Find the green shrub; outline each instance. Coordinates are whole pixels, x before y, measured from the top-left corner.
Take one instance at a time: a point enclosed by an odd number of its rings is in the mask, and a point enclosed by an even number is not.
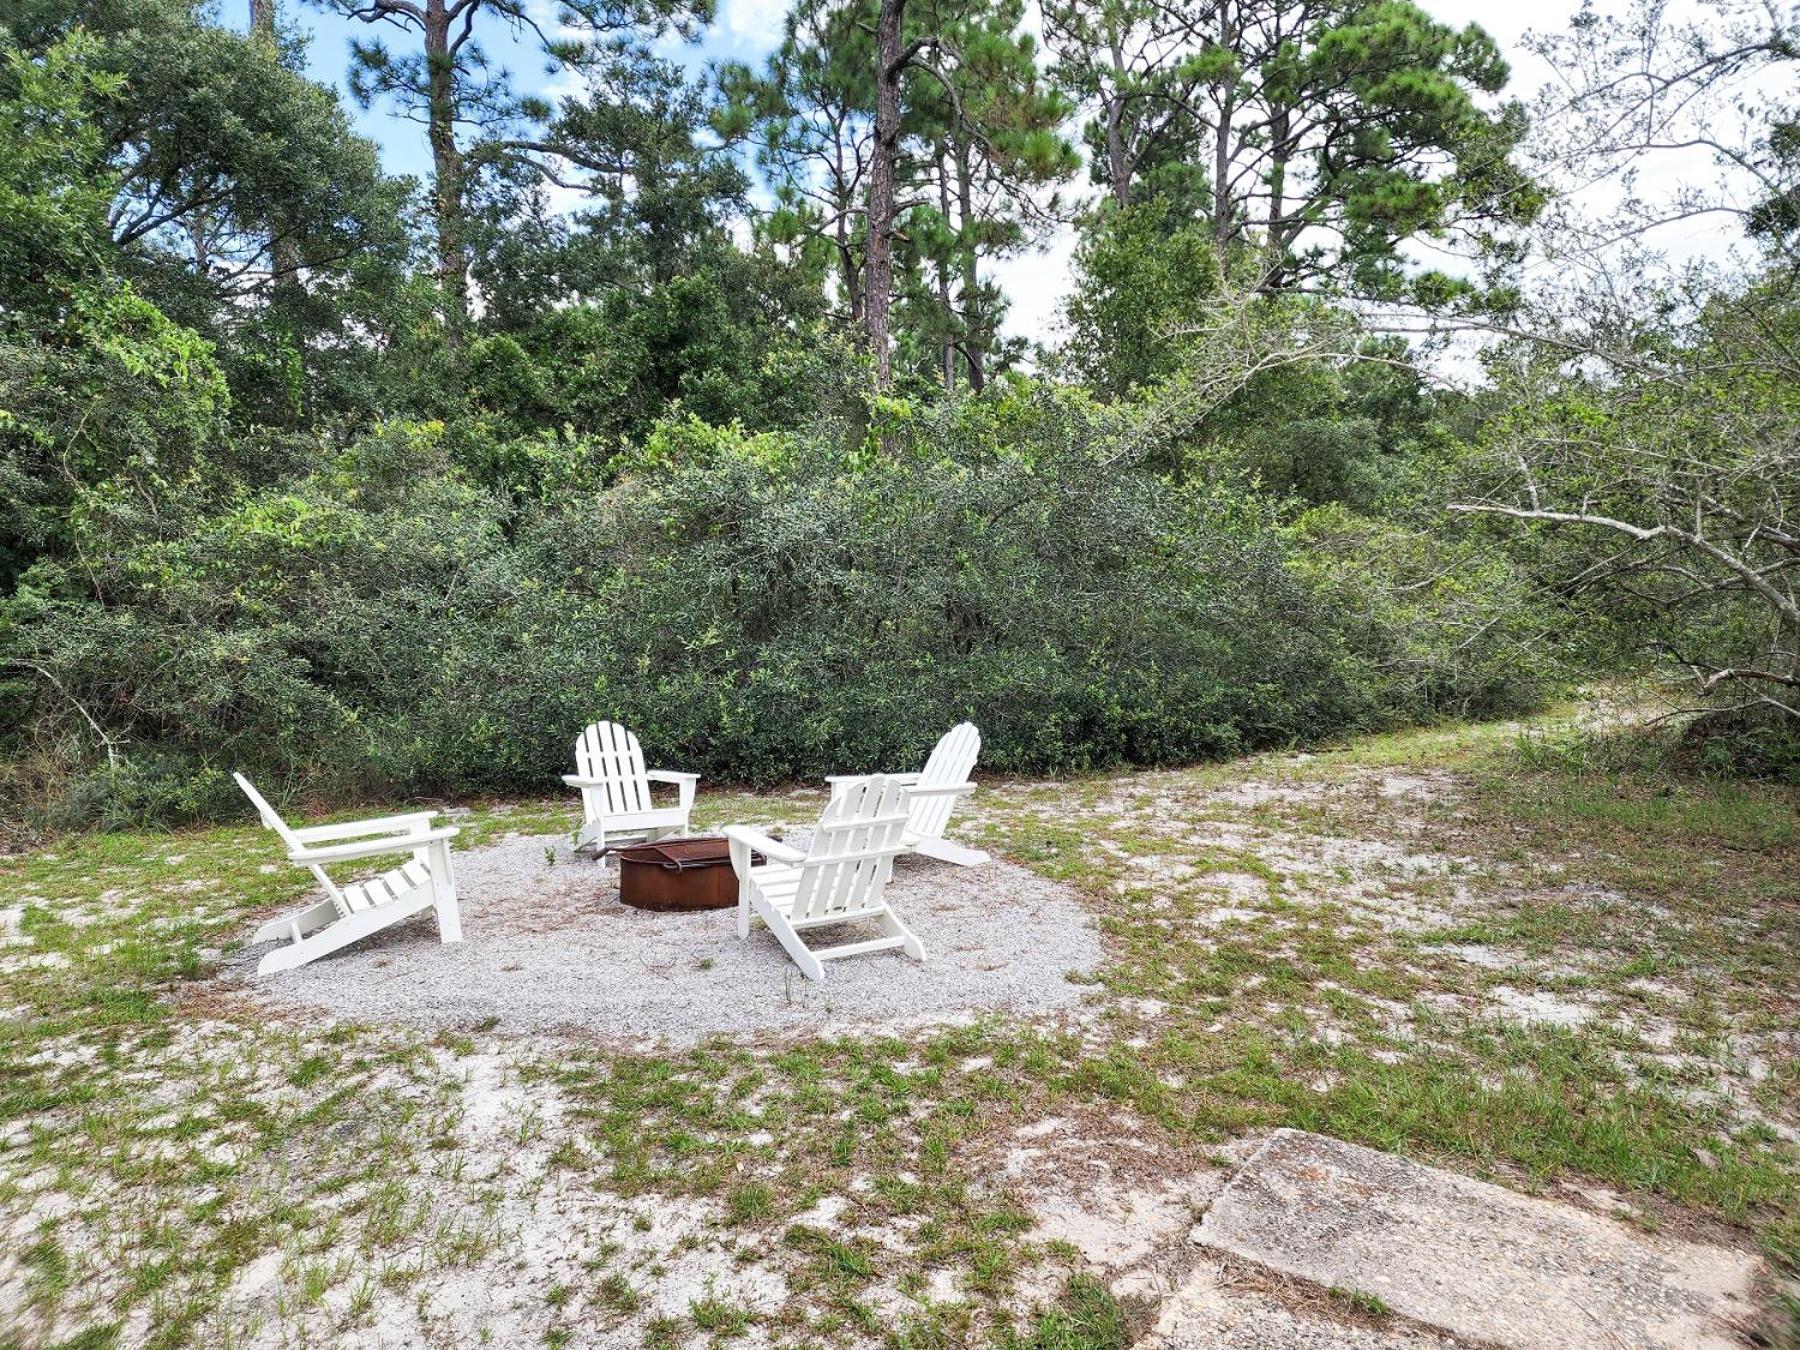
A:
[[[982,727],[986,768],[1026,771],[1180,762],[1324,736],[1456,706],[1491,712],[1532,693],[1457,624],[1429,625],[1430,593],[1384,609],[1302,532],[1283,530],[1270,500],[1231,487],[1178,485],[1116,458],[1123,413],[1064,388],[1024,385],[1000,398],[933,409],[890,402],[866,436],[845,426],[800,436],[668,420],[598,488],[554,458],[559,489],[523,492],[510,472],[490,477],[462,427],[383,425],[303,478],[247,495],[180,532],[105,558],[96,598],[69,563],[39,562],[0,614],[0,638],[21,676],[0,687],[0,711],[15,728],[15,796],[61,782],[41,819],[152,820],[211,814],[231,801],[224,770],[242,765],[278,793],[311,787],[337,796],[554,789],[581,725],[603,716],[633,725],[653,758],[723,780],[761,783],[918,761],[946,726],[967,717]],[[122,764],[106,765],[93,724],[121,747]],[[1407,661],[1431,664],[1430,681],[1395,677]]]

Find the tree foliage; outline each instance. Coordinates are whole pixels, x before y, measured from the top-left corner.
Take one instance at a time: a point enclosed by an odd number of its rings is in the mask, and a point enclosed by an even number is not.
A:
[[[1109,0],[1101,5],[1053,4],[1046,8],[1046,30],[1064,79],[1084,96],[1093,112],[1086,129],[1093,174],[1120,208],[1150,195],[1208,223],[1219,252],[1249,251],[1266,290],[1305,288],[1390,296],[1401,292],[1408,276],[1405,242],[1423,236],[1490,254],[1539,211],[1542,198],[1514,160],[1527,123],[1518,103],[1483,106],[1504,85],[1509,71],[1493,39],[1477,26],[1451,29],[1406,0],[1185,0],[1175,4]],[[1433,274],[1420,294],[1445,288],[1447,278]]]
[[[1795,306],[1783,218],[1792,110],[1773,97],[1731,145],[1761,175],[1738,215],[1756,270],[1586,289],[1573,304],[1480,291],[1541,204],[1516,160],[1524,123],[1493,41],[1395,0],[1122,0],[1046,9],[1047,62],[1014,0],[799,0],[768,63],[697,71],[657,42],[695,34],[709,7],[666,0],[572,7],[557,26],[511,0],[335,0],[397,45],[358,40],[356,94],[419,123],[434,166],[427,189],[388,174],[268,2],[240,34],[188,0],[11,0],[0,35],[0,788],[9,817],[46,823],[167,819],[229,808],[225,761],[340,794],[530,790],[554,784],[574,727],[607,715],[716,778],[764,781],[916,757],[954,716],[979,721],[990,765],[1023,770],[1170,762],[1420,719],[1526,707],[1571,670],[1677,669],[1712,720],[1755,718],[1767,734],[1794,720]],[[1076,278],[1059,335],[1011,332],[999,267],[1073,224]],[[1481,386],[1458,389],[1368,307],[1383,297],[1492,327]],[[1605,101],[1627,32],[1659,71],[1671,50],[1646,10],[1616,30],[1585,19],[1567,48],[1588,129],[1640,105]],[[1698,91],[1791,60],[1785,28],[1738,17],[1741,50],[1694,46]],[[482,47],[504,32],[557,68],[558,99],[524,97]],[[1421,241],[1468,245],[1463,275],[1435,276],[1411,264]],[[1070,202],[1078,122],[1101,193]]]
[[[1691,329],[1676,332],[1645,318],[1599,345],[1591,334],[1571,334],[1557,357],[1530,350],[1499,368],[1505,411],[1492,424],[1485,491],[1453,504],[1452,510],[1495,516],[1577,536],[1566,586],[1601,593],[1615,625],[1640,654],[1690,674],[1694,696],[1720,695],[1713,712],[1778,714],[1800,720],[1800,364],[1793,357],[1800,338],[1800,299],[1784,274],[1709,299]]]

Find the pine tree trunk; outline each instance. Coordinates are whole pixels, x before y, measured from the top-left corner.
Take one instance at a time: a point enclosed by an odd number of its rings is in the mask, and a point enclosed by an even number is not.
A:
[[[840,227],[838,231],[836,245],[839,261],[840,277],[844,290],[849,319],[852,324],[861,324],[863,320],[863,298],[860,269],[844,230]]]
[[[1109,178],[1115,203],[1122,208],[1131,205],[1131,169],[1124,143],[1122,124],[1125,107],[1125,97],[1116,91],[1106,103],[1105,142]],[[1116,88],[1123,83],[1128,73],[1119,35],[1115,29],[1111,37],[1110,50]]]
[[[964,349],[971,393],[980,394],[985,386],[985,349],[989,339],[979,286],[978,261],[975,241],[972,178],[968,143],[965,139],[958,147],[957,161],[962,265],[961,285],[963,306]]]
[[[850,324],[859,326],[863,321],[863,294],[861,265],[856,257],[848,225],[853,204],[852,194],[840,193],[833,200],[837,209],[834,230],[834,241]]]
[[[1292,111],[1286,107],[1275,110],[1270,120],[1271,165],[1268,175],[1269,208],[1264,246],[1264,262],[1260,288],[1269,291],[1280,290],[1285,270],[1288,222],[1285,217],[1285,181],[1290,145]]]
[[[428,136],[434,163],[433,202],[437,240],[439,282],[442,289],[447,344],[459,348],[468,317],[468,261],[461,239],[463,162],[455,139],[454,59],[449,49],[450,22],[445,0],[427,0],[424,37],[428,76]]]
[[[1215,244],[1221,266],[1233,233],[1233,208],[1230,174],[1235,93],[1228,83],[1220,90],[1218,122],[1215,131],[1213,178],[1213,228]],[[1228,52],[1235,51],[1238,35],[1233,19],[1231,0],[1219,0],[1219,41],[1221,49]]]
[[[300,264],[298,249],[286,222],[279,212],[272,212],[267,224],[269,233],[272,283],[277,289],[297,283]],[[274,50],[278,44],[276,0],[249,0],[250,31],[252,38]]]
[[[880,0],[876,36],[876,88],[873,160],[870,171],[868,203],[868,245],[867,278],[864,303],[865,333],[874,358],[878,388],[886,390],[892,384],[892,356],[890,344],[897,169],[901,135],[900,81],[903,73],[901,38],[905,0]]]
[[[940,345],[940,363],[946,396],[954,396],[956,381],[956,358],[957,350],[954,335],[957,317],[951,293],[949,258],[940,254],[935,263],[936,280],[940,304],[944,315],[944,335]],[[947,227],[952,220],[948,173],[941,150],[938,156],[938,182],[941,212]]]

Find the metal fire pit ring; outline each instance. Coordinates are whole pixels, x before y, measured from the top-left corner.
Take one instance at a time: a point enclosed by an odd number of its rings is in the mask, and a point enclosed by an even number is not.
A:
[[[728,841],[722,836],[699,836],[623,846],[613,851],[619,862],[619,898],[624,905],[651,912],[688,912],[731,908],[737,904],[737,880],[730,862]],[[765,861],[760,855],[752,855],[755,865]]]

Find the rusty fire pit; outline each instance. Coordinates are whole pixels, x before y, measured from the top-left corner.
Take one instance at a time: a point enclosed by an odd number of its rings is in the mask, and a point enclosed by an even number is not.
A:
[[[721,836],[699,836],[626,846],[615,851],[619,861],[619,892],[621,902],[638,909],[657,912],[680,912],[731,908],[737,903],[737,881],[730,863],[728,841]],[[763,863],[762,855],[753,855],[753,863]]]

